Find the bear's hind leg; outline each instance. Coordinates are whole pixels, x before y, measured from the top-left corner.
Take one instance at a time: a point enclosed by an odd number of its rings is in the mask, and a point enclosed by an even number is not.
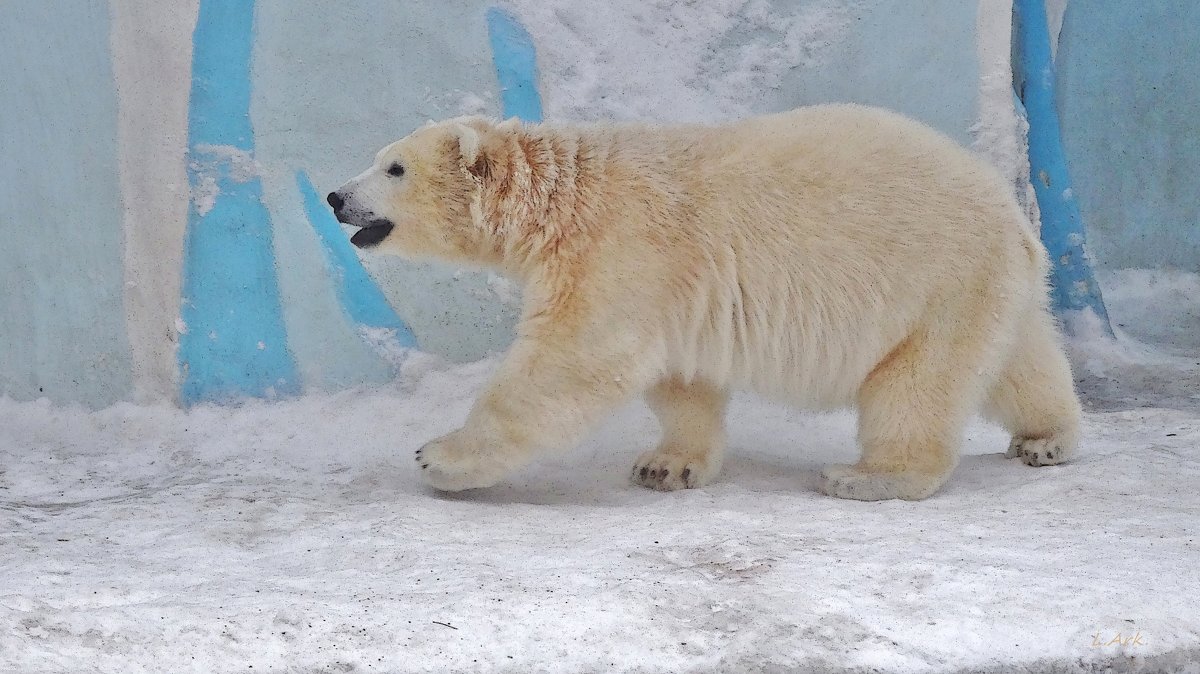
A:
[[[926,329],[914,334],[893,350],[866,378],[858,392],[859,438],[863,453],[859,462],[852,466],[829,466],[823,473],[822,490],[829,495],[859,500],[922,499],[932,495],[948,478],[957,464],[963,428],[970,415],[977,410],[986,386],[985,371],[995,371],[1000,356],[996,351],[1001,340],[992,340],[1001,324],[948,315],[939,322],[945,329],[935,334]]]
[[[671,378],[658,383],[647,392],[647,401],[659,419],[663,429],[663,437],[657,448],[641,455],[635,463],[631,477],[636,484],[664,491],[700,487],[708,483],[720,470],[725,441],[723,418],[728,398],[727,392],[702,381],[685,382],[678,378]]]
[[[1020,457],[1026,465],[1037,466],[1058,464],[1072,459],[1077,448],[1081,413],[1080,403],[1074,389],[1071,371],[1051,315],[1041,308],[1037,313],[1024,317],[1007,363],[990,392],[985,407],[985,415],[1001,424],[1014,435],[1007,454],[1009,458]]]

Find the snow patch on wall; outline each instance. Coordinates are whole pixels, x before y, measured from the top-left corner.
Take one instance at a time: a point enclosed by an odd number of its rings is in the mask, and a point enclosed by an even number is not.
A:
[[[509,4],[527,25],[537,45],[548,119],[578,120],[613,119],[653,119],[683,121],[717,121],[751,114],[749,102],[760,99],[763,89],[780,87],[784,73],[793,68],[819,65],[823,55],[852,24],[852,8],[862,3],[845,0],[822,0],[803,2],[769,2],[765,0],[715,0],[711,2],[680,2],[673,0],[613,0],[602,13],[594,6],[569,0],[509,0]]]
[[[235,183],[245,183],[261,175],[260,168],[249,151],[227,145],[197,144],[189,160],[189,167],[196,177],[196,184],[191,187],[191,200],[199,215],[204,216],[211,211],[220,195],[220,179],[227,179]]]
[[[997,168],[1012,187],[1031,222],[1037,227],[1040,220],[1036,199],[1029,178],[1030,170],[1027,139],[1028,123],[1023,114],[1019,114],[1013,88],[1013,74],[1011,58],[1012,0],[979,0],[977,20],[977,46],[980,69],[978,121],[972,128],[973,148]]]
[[[1057,53],[1058,45],[1067,5],[1069,0],[1045,0],[1048,28],[1050,37],[1052,57],[1056,57]]]

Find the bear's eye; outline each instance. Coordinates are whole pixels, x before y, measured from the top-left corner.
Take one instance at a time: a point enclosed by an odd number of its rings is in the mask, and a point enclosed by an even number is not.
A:
[[[387,170],[388,175],[392,176],[397,177],[403,176],[405,170],[403,166],[399,163],[393,163]]]

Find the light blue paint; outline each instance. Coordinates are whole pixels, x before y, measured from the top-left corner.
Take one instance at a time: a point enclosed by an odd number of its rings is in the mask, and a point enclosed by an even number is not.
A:
[[[1200,3],[1193,0],[1155,0],[1147,3],[1124,0],[1080,0],[1068,4],[1058,50],[1058,99],[1064,146],[1074,176],[1078,202],[1089,230],[1089,245],[1100,267],[1173,267],[1200,273],[1200,74]]]
[[[308,217],[303,196],[297,184],[293,166],[263,167],[264,204],[270,209],[274,230],[276,263],[289,349],[296,361],[304,390],[331,391],[371,384],[383,384],[393,380],[395,375],[393,363],[374,341],[364,340],[358,325],[352,323],[338,296],[336,286],[330,282],[328,256]],[[259,149],[256,155],[262,160],[262,134],[258,132]]]
[[[106,0],[80,0],[69,2],[5,2],[0,28],[0,252],[0,395],[24,400],[42,397],[99,408],[129,397],[132,391],[132,358],[125,328],[122,216],[118,169],[117,124],[118,107],[109,48],[110,19]]]
[[[967,146],[974,140],[971,130],[978,120],[979,72],[977,50],[977,15],[979,3],[962,0],[871,0],[867,2],[845,3],[849,21],[844,30],[833,35],[829,44],[813,45],[811,61],[785,72],[778,87],[765,87],[749,93],[747,103],[755,113],[775,112],[805,105],[832,102],[848,102],[885,107],[923,121]],[[749,34],[744,31],[731,31],[722,47],[723,55],[745,43],[751,37],[768,38],[781,43],[787,38],[778,26],[758,26]],[[771,0],[773,13],[800,12],[822,4],[822,0]],[[713,74],[718,77],[729,63],[714,56]]]
[[[248,0],[201,0],[193,42],[193,80],[190,100],[188,173],[191,192],[188,229],[185,237],[182,318],[186,328],[180,338],[179,360],[182,371],[181,399],[185,406],[200,402],[229,402],[246,396],[269,397],[298,393],[300,387],[282,319],[268,212],[262,203],[262,187],[252,162],[253,135],[249,120],[251,48],[253,40],[254,3]]]
[[[492,7],[487,12],[488,29],[494,63],[499,83],[505,118],[516,117],[528,122],[542,122],[542,105],[537,86],[536,53],[532,38],[516,17],[500,8]]]
[[[304,172],[299,170],[296,175],[296,181],[301,192],[308,218],[324,247],[331,276],[341,303],[352,321],[361,326],[392,331],[396,342],[400,347],[411,348],[416,347],[416,341],[411,331],[387,302],[383,294],[363,267],[352,244]]]
[[[391,364],[361,338],[325,272],[328,254],[306,215],[294,173],[302,167],[321,195],[369,167],[376,150],[432,120],[467,114],[501,115],[500,97],[490,56],[486,17],[490,0],[456,0],[444,3],[398,3],[393,0],[344,0],[331,12],[327,0],[290,0],[257,3],[251,103],[256,158],[262,167],[263,197],[275,226],[274,242],[287,336],[306,388],[333,390],[395,378]],[[501,302],[483,273],[430,261],[415,261],[378,253],[365,253],[360,261],[395,311],[411,329],[420,348],[456,362],[472,361],[505,347],[512,338],[519,307]]]
[[[1077,203],[1074,199],[1060,137],[1058,115],[1055,103],[1054,65],[1052,60],[1044,0],[1017,0],[1014,4],[1014,23],[1017,39],[1018,74],[1022,79],[1016,85],[1029,119],[1029,150],[1031,177],[1041,214],[1041,236],[1051,257],[1052,302],[1058,312],[1090,310],[1101,318],[1106,329],[1111,333],[1106,309],[1085,250],[1085,231]]]

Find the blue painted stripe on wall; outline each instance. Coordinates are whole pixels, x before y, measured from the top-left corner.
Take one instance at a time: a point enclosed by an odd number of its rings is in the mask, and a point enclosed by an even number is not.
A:
[[[1031,176],[1041,214],[1041,237],[1051,257],[1052,301],[1059,312],[1091,309],[1102,320],[1104,327],[1111,334],[1108,315],[1085,248],[1085,232],[1078,205],[1074,199],[1062,145],[1055,96],[1055,77],[1044,0],[1015,0],[1014,17],[1018,32],[1019,73],[1025,78],[1018,89],[1029,120],[1028,140]]]
[[[308,217],[323,246],[340,302],[352,321],[361,326],[391,330],[398,345],[408,348],[416,347],[416,340],[411,330],[388,303],[382,292],[363,267],[352,245],[304,171],[297,171],[296,178]]]
[[[505,117],[517,117],[528,122],[542,122],[542,105],[536,82],[536,54],[532,39],[520,22],[511,14],[499,8],[493,7],[486,13],[494,64],[499,82],[502,102]]]
[[[249,75],[254,36],[253,20],[255,4],[253,0],[202,0],[193,39],[193,64],[189,119],[189,140],[192,146],[201,144],[228,145],[245,150],[253,150],[253,134],[249,115],[251,86]]]
[[[247,396],[266,397],[296,393],[300,387],[295,365],[287,346],[277,283],[270,217],[262,202],[262,186],[252,159],[253,135],[249,119],[251,49],[253,40],[254,3],[250,0],[202,0],[194,34],[193,79],[190,102],[188,175],[191,192],[188,229],[185,241],[182,316],[186,328],[180,338],[179,360],[182,371],[181,400],[186,406],[199,402],[226,402]]]

